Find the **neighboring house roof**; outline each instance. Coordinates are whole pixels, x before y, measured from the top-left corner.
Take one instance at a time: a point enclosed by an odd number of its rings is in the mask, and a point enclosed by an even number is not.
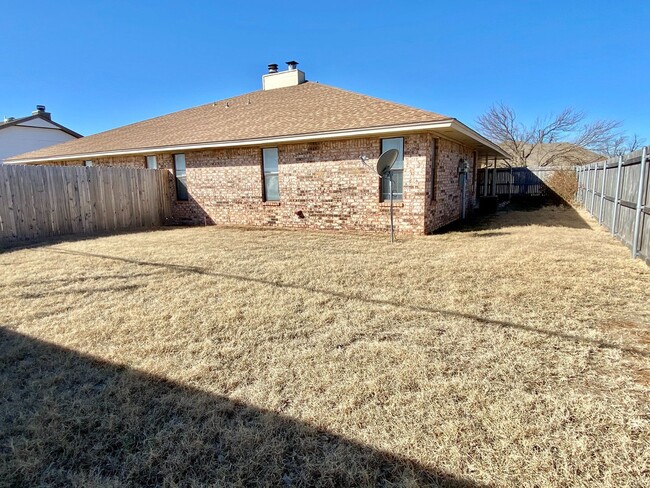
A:
[[[484,150],[501,158],[509,156],[497,146],[451,117],[359,94],[314,82],[305,82],[295,86],[258,91],[158,117],[10,158],[8,162],[20,163],[121,154],[135,154],[148,152],[277,143],[358,136],[373,133],[388,133],[391,129],[408,130],[437,129],[464,142],[479,143]]]
[[[602,160],[604,156],[583,147],[567,142],[561,142],[557,143],[545,143],[535,146],[527,160],[527,166],[533,168],[542,166],[565,167],[572,167],[578,165],[586,164]],[[530,150],[530,145],[525,145],[521,148],[526,152]]]
[[[4,121],[0,121],[0,130],[10,127],[15,126],[40,128],[49,128],[42,125],[30,125],[27,123],[38,119],[43,120],[61,130],[76,138],[82,138],[82,135],[62,125],[52,121],[48,113],[44,112],[24,117],[18,118],[5,119]]]

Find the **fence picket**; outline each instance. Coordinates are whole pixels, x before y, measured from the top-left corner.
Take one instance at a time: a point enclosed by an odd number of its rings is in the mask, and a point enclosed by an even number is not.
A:
[[[604,200],[605,192],[605,188],[607,173],[607,165],[608,161],[607,160],[603,162],[603,171],[601,187],[600,203],[599,214],[599,222],[602,226],[603,222]]]
[[[1,165],[0,170],[0,247],[15,242],[68,234],[88,234],[99,232],[156,226],[162,225],[169,215],[170,207],[168,186],[160,183],[167,178],[167,170],[132,169],[105,167],[82,167]]]
[[[625,243],[631,250],[632,257],[642,257],[650,264],[650,213],[648,209],[648,190],[650,186],[650,166],[648,162],[650,151],[650,146],[637,151],[619,157],[616,169],[616,179],[614,187],[604,184],[601,196],[601,212],[602,216],[602,202],[608,200],[613,202],[612,209],[611,234]],[[592,166],[577,168],[579,176],[578,181],[577,201],[593,216],[593,202],[595,178],[589,177],[594,171]],[[604,223],[602,217],[598,221]]]

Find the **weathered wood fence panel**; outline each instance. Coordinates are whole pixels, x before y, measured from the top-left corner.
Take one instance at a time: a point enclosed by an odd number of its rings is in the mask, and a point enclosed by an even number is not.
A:
[[[585,209],[614,235],[626,244],[632,251],[632,257],[640,256],[650,263],[650,170],[650,146],[623,156],[583,166],[577,168],[578,183],[577,200]]]
[[[0,165],[0,247],[16,242],[43,239],[49,237],[70,234],[88,234],[163,225],[170,216],[169,175],[167,170],[103,167],[83,167]]]
[[[535,197],[544,196],[548,193],[548,188],[545,182],[550,175],[558,171],[568,171],[573,172],[575,168],[554,167],[536,168],[514,167],[512,168],[497,168],[479,169],[477,173],[477,187],[479,196],[518,197]],[[497,192],[493,195],[493,188]],[[487,185],[484,183],[487,177]],[[496,177],[496,183],[492,183]]]

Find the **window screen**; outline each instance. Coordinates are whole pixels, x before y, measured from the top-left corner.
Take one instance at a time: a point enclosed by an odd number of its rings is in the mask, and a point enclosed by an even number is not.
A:
[[[263,167],[264,189],[264,201],[279,201],[280,197],[278,175],[279,175],[278,152],[278,148],[263,148]]]

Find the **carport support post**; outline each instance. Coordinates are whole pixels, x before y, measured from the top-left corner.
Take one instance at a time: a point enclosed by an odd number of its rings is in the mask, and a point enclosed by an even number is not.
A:
[[[487,198],[488,192],[488,167],[489,165],[488,160],[488,156],[486,153],[485,160],[484,185],[484,189],[483,196]]]
[[[605,185],[607,173],[607,165],[608,161],[606,159],[603,164],[603,175],[601,187],[600,205],[599,214],[599,224],[603,225],[602,224],[603,220],[604,195],[605,191]]]
[[[617,172],[616,179],[615,196],[614,194],[613,210],[612,223],[611,234],[616,237],[617,233],[617,221],[618,213],[620,180],[622,168],[623,156],[619,156]]]
[[[638,190],[636,209],[633,238],[632,243],[632,259],[636,258],[638,254],[638,246],[639,232],[641,212],[643,208],[644,185],[646,160],[647,152],[647,147],[643,147],[640,167],[640,172]]]
[[[497,168],[497,158],[495,155],[494,162],[494,166],[492,184],[492,196],[496,196],[496,188]]]

